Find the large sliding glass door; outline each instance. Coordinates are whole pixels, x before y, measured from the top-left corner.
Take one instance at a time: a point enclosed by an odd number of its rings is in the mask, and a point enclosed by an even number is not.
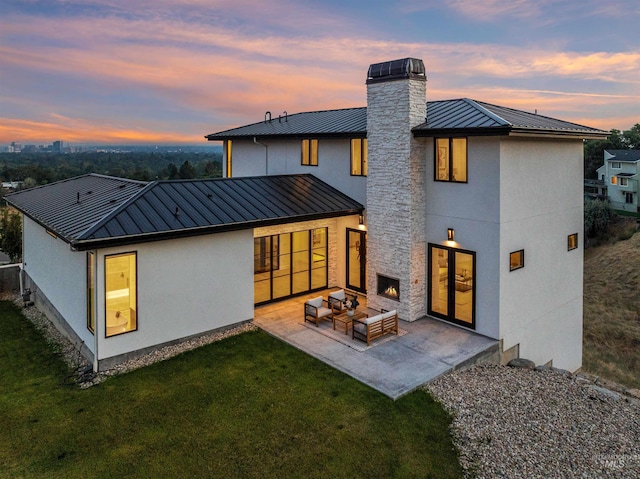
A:
[[[428,258],[429,262],[429,273],[428,314],[471,328],[475,329],[475,285],[476,269],[475,252],[463,250],[437,245],[429,244]]]
[[[327,228],[316,229],[293,232],[254,238],[254,301],[256,305],[292,296],[327,287]]]

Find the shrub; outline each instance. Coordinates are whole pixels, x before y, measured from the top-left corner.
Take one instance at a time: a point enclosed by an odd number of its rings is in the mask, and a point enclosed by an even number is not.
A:
[[[588,200],[585,202],[584,213],[584,223],[585,235],[586,237],[593,238],[606,233],[610,224],[614,217],[614,214],[608,202],[597,200]]]

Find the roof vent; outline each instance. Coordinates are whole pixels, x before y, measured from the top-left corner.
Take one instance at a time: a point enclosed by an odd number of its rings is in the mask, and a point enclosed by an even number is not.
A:
[[[426,76],[424,64],[421,59],[409,58],[402,59],[378,63],[370,65],[367,77],[367,84],[394,80],[407,79],[417,79],[426,81]]]

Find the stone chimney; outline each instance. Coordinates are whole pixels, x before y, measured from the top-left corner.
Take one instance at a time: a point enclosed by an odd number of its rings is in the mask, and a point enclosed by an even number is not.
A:
[[[370,65],[367,79],[367,127],[368,149],[367,210],[368,239],[367,244],[368,291],[367,296],[368,307],[375,309],[396,309],[401,319],[413,321],[426,315],[426,229],[425,196],[426,170],[424,145],[413,137],[411,129],[425,121],[426,111],[426,78],[424,65],[421,59],[407,58]]]

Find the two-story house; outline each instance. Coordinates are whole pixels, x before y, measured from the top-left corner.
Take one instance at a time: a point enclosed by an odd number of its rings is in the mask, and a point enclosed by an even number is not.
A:
[[[601,167],[597,169],[598,179],[603,182],[606,187],[606,191],[607,197],[613,209],[640,213],[640,202],[638,198],[639,190],[640,168],[640,150],[604,150],[604,163]]]
[[[254,306],[336,286],[366,293],[369,308],[397,309],[400,319],[411,322],[429,316],[501,341],[503,351],[571,370],[582,366],[582,204],[583,138],[604,138],[607,132],[543,116],[468,99],[426,102],[426,71],[421,60],[410,58],[370,65],[367,75],[367,107],[271,115],[256,123],[207,135],[208,140],[224,142],[223,179],[140,182],[89,175],[9,195],[6,199],[24,214],[24,284],[32,289],[36,301],[77,343],[98,369],[165,344],[251,320]]]
[[[336,284],[367,293],[368,304],[374,308],[397,309],[401,318],[410,322],[429,315],[502,341],[503,349],[517,348],[520,355],[573,370],[581,366],[582,324],[582,246],[579,237],[583,229],[583,138],[604,138],[607,132],[543,116],[468,99],[426,102],[426,73],[421,60],[410,58],[370,65],[367,78],[367,107],[273,116],[268,111],[263,121],[206,136],[210,141],[223,141],[225,177],[309,172],[365,205],[364,228],[346,227],[336,235],[345,239],[335,260],[342,264]]]

